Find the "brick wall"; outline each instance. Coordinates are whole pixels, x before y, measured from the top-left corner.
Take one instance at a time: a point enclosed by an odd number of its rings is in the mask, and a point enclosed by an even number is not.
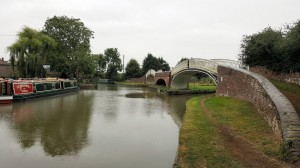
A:
[[[285,96],[264,77],[255,73],[240,69],[218,66],[218,81],[216,94],[219,96],[228,96],[233,97],[247,101],[253,103],[256,108],[258,112],[268,123],[271,126],[274,133],[278,139],[289,144],[288,148],[291,154],[294,156],[300,157],[300,122],[299,117],[291,103],[287,99]]]
[[[280,80],[281,81],[285,81],[290,83],[294,83],[300,85],[300,73],[279,73],[273,72],[269,70],[264,67],[250,67],[250,71],[253,72],[260,74],[270,79]]]
[[[154,76],[155,85],[159,79],[163,79],[165,82],[166,86],[167,86],[169,87],[171,83],[171,72],[159,72],[155,73],[155,78]]]

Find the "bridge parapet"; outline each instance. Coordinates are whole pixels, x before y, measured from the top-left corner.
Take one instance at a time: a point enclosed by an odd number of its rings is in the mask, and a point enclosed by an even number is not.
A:
[[[189,68],[196,69],[200,69],[208,72],[214,75],[217,75],[217,70],[218,64],[216,62],[209,60],[197,58],[195,59],[190,59],[189,62]]]
[[[171,74],[172,76],[184,70],[189,69],[200,69],[207,72],[217,76],[217,69],[218,65],[220,65],[228,67],[241,68],[243,67],[241,63],[242,62],[226,59],[211,59],[211,60],[199,58],[193,58],[181,62],[174,67],[171,72]]]
[[[185,60],[179,63],[172,69],[171,74],[172,76],[177,73],[183,70],[188,68],[188,60]]]
[[[240,68],[243,67],[241,62],[240,61],[236,61],[227,59],[210,59],[215,62],[219,65],[230,67]]]

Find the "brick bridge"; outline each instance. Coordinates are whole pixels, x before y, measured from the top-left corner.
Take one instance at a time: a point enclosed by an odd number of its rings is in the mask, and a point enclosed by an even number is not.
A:
[[[244,70],[238,62],[229,60],[221,60],[189,59],[180,63],[173,68],[171,72],[156,72],[153,70],[145,75],[145,79],[148,84],[164,85],[172,88],[179,89],[187,88],[190,77],[199,72],[205,73],[214,80],[217,85],[217,89],[216,94],[219,96],[230,96],[250,102],[255,106],[258,112],[268,123],[272,128],[273,132],[282,143],[289,157],[300,159],[300,119],[294,107],[284,95],[266,78],[258,74]]]

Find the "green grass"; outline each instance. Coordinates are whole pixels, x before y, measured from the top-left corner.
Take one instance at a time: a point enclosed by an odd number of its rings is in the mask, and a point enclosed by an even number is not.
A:
[[[295,84],[291,83],[289,83],[281,81],[271,79],[270,81],[280,90],[282,91],[286,91],[297,95],[300,95],[300,85]]]
[[[114,83],[118,85],[122,85],[135,86],[146,86],[148,85],[144,83],[130,82],[116,82]]]
[[[220,136],[217,128],[214,124],[210,122],[208,118],[205,114],[200,107],[200,101],[206,96],[201,96],[190,99],[187,103],[187,108],[183,123],[180,132],[180,137],[178,159],[178,163],[177,167],[198,167],[203,166],[220,168],[218,167],[240,167],[239,163],[237,163],[231,155],[223,148]]]
[[[232,98],[224,97],[214,97],[207,99],[205,103],[208,108],[219,122],[236,130],[239,135],[245,138],[251,142],[254,143],[257,148],[262,150],[266,154],[275,157],[279,157],[280,145],[279,141],[275,141],[275,136],[272,131],[271,127],[268,124],[256,111],[254,107],[251,103],[246,102]]]
[[[177,160],[177,167],[243,167],[223,146],[223,142],[218,125],[224,125],[234,130],[239,136],[243,137],[255,145],[257,149],[269,155],[277,157],[279,154],[280,143],[276,141],[271,129],[267,122],[262,119],[256,111],[252,104],[232,98],[224,97],[216,97],[212,95],[208,95],[204,96],[195,97],[187,101],[187,107],[180,132],[178,157]],[[200,103],[202,99],[206,99],[205,104],[210,111],[212,115],[213,120],[207,116],[200,107]]]
[[[189,89],[193,91],[209,92],[215,92],[216,90],[216,85],[201,85],[197,84],[189,83]]]

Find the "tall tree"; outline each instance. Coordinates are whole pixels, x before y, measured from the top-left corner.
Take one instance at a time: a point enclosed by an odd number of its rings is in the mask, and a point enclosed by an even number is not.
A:
[[[103,54],[99,54],[98,58],[99,56],[98,63],[100,72],[101,71],[105,71],[106,67],[107,61],[104,55]]]
[[[122,66],[120,57],[120,53],[119,53],[117,48],[108,48],[104,51],[104,55],[106,62],[107,60],[107,66],[106,77],[109,79],[117,80],[118,71],[120,71],[122,70]]]
[[[294,24],[288,27],[288,30],[284,40],[282,46],[281,50],[284,58],[285,58],[285,62],[286,68],[284,69],[288,72],[300,72],[300,20],[294,23]]]
[[[282,42],[283,36],[281,31],[273,30],[273,29],[269,27],[267,28],[266,28],[261,32],[248,36],[244,36],[241,46],[241,51],[240,60],[241,60],[246,64],[250,66],[266,66],[267,68],[275,70],[283,66],[281,65],[277,65],[282,62],[282,58],[278,50],[281,40]]]
[[[28,27],[24,27],[22,31],[18,34],[18,38],[15,43],[8,47],[10,54],[10,61],[13,68],[17,61],[18,69],[20,77],[43,77],[45,72],[42,65],[46,63],[48,54],[55,48],[56,44],[54,40],[50,37],[34,29]]]
[[[130,59],[130,60],[127,64],[125,70],[126,70],[125,74],[125,78],[127,79],[132,78],[138,78],[142,76],[142,71],[138,62],[136,62],[138,61],[134,59]]]
[[[168,63],[161,57],[160,58],[159,56],[158,61],[160,65],[160,69],[163,71],[170,71],[170,67]]]
[[[143,73],[146,73],[148,70],[153,69],[157,71],[158,69],[159,71],[160,66],[159,68],[159,63],[156,57],[155,57],[150,53],[149,52],[143,61],[142,68]]]
[[[46,20],[44,27],[43,32],[48,35],[55,39],[58,44],[55,55],[54,53],[50,61],[51,67],[56,70],[63,72],[69,75],[73,74],[75,77],[79,77],[79,74],[84,71],[86,64],[83,63],[87,60],[90,55],[90,39],[93,38],[93,31],[86,27],[85,27],[84,23],[79,20],[81,19],[69,18],[66,16],[55,16]]]
[[[157,58],[150,53],[148,53],[147,57],[145,57],[144,61],[143,59],[142,69],[143,73],[146,73],[148,70],[153,69],[157,71],[159,70],[168,71],[170,70],[170,67],[168,63],[161,57]]]

